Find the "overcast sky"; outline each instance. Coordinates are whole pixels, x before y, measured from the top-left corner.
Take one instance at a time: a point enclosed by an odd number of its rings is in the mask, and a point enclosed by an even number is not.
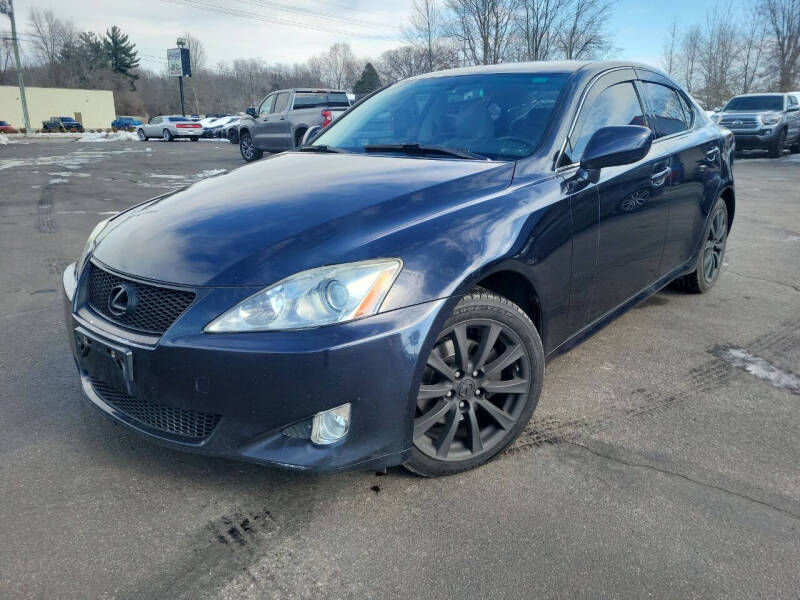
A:
[[[349,42],[357,56],[376,57],[385,50],[402,43],[402,27],[410,11],[411,0],[188,0],[192,4],[204,4],[218,8],[228,14],[181,5],[185,0],[14,0],[19,28],[26,31],[28,10],[32,6],[51,8],[60,16],[70,16],[79,29],[102,32],[115,23],[136,43],[144,67],[158,69],[165,61],[166,48],[174,47],[176,36],[188,31],[204,42],[209,64],[241,58],[261,58],[269,62],[300,63],[338,41]],[[611,23],[618,52],[614,57],[658,63],[664,37],[672,19],[676,16],[686,24],[703,20],[706,12],[721,4],[716,0],[674,0],[656,3],[648,0],[618,0]]]

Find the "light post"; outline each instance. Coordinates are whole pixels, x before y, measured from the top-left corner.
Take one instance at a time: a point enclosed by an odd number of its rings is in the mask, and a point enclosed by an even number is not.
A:
[[[24,124],[26,133],[30,133],[31,131],[26,98],[17,37],[13,4],[13,0],[0,0],[0,13],[7,15],[9,17],[11,25],[11,34],[16,66]]]

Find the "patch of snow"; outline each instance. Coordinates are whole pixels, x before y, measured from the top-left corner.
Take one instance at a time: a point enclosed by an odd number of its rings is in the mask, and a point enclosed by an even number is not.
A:
[[[721,358],[735,366],[740,368],[757,377],[768,382],[777,387],[786,389],[797,392],[800,391],[800,379],[792,373],[783,370],[760,357],[752,354],[741,348],[730,347],[724,349]]]
[[[81,142],[100,142],[123,141],[139,141],[136,133],[124,131],[119,131],[115,132],[85,133],[74,141]]]
[[[176,179],[184,179],[183,175],[158,174],[157,174],[150,174],[150,177],[155,178]]]
[[[87,178],[91,176],[90,174],[81,172],[67,171],[62,172],[53,172],[47,173],[52,176],[64,178],[73,177]],[[67,168],[76,169],[78,167],[72,166]]]
[[[5,135],[4,134],[0,134],[0,145],[6,145],[10,143],[10,142],[9,138]]]
[[[228,171],[225,169],[208,169],[195,174],[194,178],[202,179],[215,176],[226,173]]]
[[[79,150],[65,154],[35,157],[6,159],[0,159],[0,170],[20,167],[25,168],[55,165],[65,169],[79,169],[86,164],[94,164],[101,161],[111,159],[131,153],[144,152],[138,148],[125,148],[113,150]]]
[[[68,179],[64,178],[51,178],[48,183],[51,184],[64,183],[69,181]]]

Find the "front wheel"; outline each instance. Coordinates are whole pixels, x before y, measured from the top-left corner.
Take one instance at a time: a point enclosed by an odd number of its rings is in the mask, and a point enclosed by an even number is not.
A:
[[[260,159],[263,155],[263,151],[256,148],[252,140],[250,133],[245,132],[241,134],[239,143],[240,147],[240,151],[242,156],[246,162],[251,162]]]
[[[786,135],[786,129],[780,131],[775,140],[769,148],[769,158],[780,158],[783,152],[783,148],[785,143]]]
[[[166,142],[170,142],[173,141],[173,137],[171,133],[168,129],[164,129],[162,133],[163,140]]]
[[[727,206],[722,198],[718,198],[713,208],[706,227],[702,245],[697,261],[695,271],[680,277],[674,281],[675,287],[696,293],[705,293],[711,289],[719,277],[723,263],[726,244],[729,231]]]
[[[456,473],[473,468],[493,458],[517,438],[531,418],[540,396],[544,371],[544,354],[539,334],[530,319],[518,306],[507,299],[485,290],[476,290],[461,299],[439,335],[427,359],[417,395],[413,432],[412,457],[403,465],[408,469],[423,476],[436,476]]]
[[[142,141],[146,141],[148,138],[142,129],[138,129],[137,134],[139,140]]]

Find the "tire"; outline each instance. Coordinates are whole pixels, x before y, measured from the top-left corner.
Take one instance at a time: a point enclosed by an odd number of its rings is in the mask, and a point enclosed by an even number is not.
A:
[[[227,137],[228,141],[232,144],[238,144],[239,141],[238,136],[238,131],[232,129],[228,131]]]
[[[138,139],[143,142],[148,140],[149,139],[146,135],[144,131],[140,128],[137,132]]]
[[[191,142],[197,142],[199,141],[199,137],[195,136],[191,136],[190,138]]]
[[[256,148],[253,143],[249,132],[244,132],[240,137],[239,145],[240,147],[240,152],[243,158],[247,162],[252,162],[261,159],[264,152]]]
[[[164,129],[162,132],[162,137],[165,142],[170,142],[174,140],[174,138],[170,131],[168,129]]]
[[[782,154],[786,136],[786,131],[784,128],[778,135],[773,143],[769,146],[769,158],[780,158]]]
[[[704,231],[703,244],[698,256],[694,271],[677,279],[673,283],[675,288],[694,293],[704,293],[710,290],[719,278],[724,260],[724,253],[729,231],[727,206],[722,198],[718,198],[712,210]]]
[[[790,147],[789,149],[792,154],[796,154],[800,153],[800,138],[794,142]]]
[[[414,437],[411,456],[404,466],[412,472],[429,477],[452,474],[474,468],[492,459],[517,438],[531,418],[539,399],[544,373],[544,355],[540,337],[529,317],[515,304],[503,297],[482,289],[476,289],[462,298],[445,324],[428,356],[418,391],[414,419]]]
[[[302,143],[303,136],[305,135],[306,129],[298,129],[295,133],[295,144],[294,148],[296,149],[301,147]]]

